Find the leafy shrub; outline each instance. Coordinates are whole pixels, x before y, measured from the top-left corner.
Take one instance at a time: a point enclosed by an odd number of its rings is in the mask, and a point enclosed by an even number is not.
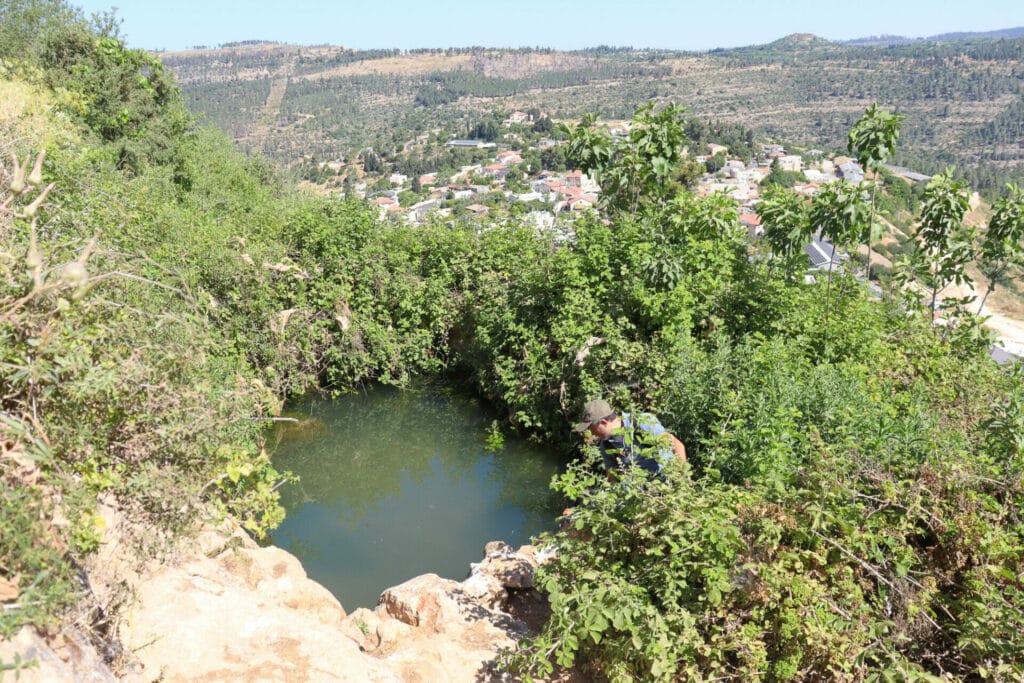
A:
[[[691,484],[685,471],[676,472],[668,483],[642,480],[610,485],[585,465],[575,466],[555,484],[568,497],[583,499],[572,518],[575,532],[557,534],[557,558],[542,568],[538,580],[550,598],[554,616],[538,637],[504,659],[507,666],[529,676],[550,674],[554,665],[581,666],[599,680],[672,680],[679,678],[855,679],[885,677],[926,680],[939,674],[992,676],[1003,681],[1019,675],[1022,647],[1017,576],[1024,554],[1018,511],[1022,498],[1019,458],[1013,464],[1001,457],[966,458],[970,434],[984,434],[984,422],[943,426],[923,403],[934,391],[920,387],[905,394],[901,378],[879,393],[878,377],[854,368],[813,367],[779,348],[770,361],[754,349],[752,359],[728,358],[749,374],[712,413],[721,417],[698,457],[707,475]],[[993,425],[1011,429],[1006,416],[1017,413],[1010,398]],[[995,435],[988,442],[1003,449],[1006,439]],[[966,372],[955,383],[972,383]],[[987,400],[976,393],[970,403]],[[789,373],[787,381],[771,374]]]
[[[78,599],[75,572],[62,551],[64,546],[57,531],[43,521],[47,516],[47,507],[43,491],[37,486],[27,486],[24,480],[13,476],[10,458],[15,457],[14,449],[6,450],[6,446],[13,446],[15,442],[5,443],[4,462],[0,487],[0,564],[4,568],[0,580],[7,586],[13,587],[14,593],[5,593],[3,610],[0,614],[0,636],[7,638],[13,636],[24,624],[33,624],[47,629],[56,625],[58,615]]]

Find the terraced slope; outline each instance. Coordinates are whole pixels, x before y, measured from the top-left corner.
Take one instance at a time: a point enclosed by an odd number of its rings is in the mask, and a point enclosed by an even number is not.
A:
[[[977,187],[996,187],[1019,172],[1024,162],[1024,38],[921,42],[891,46],[834,44],[814,36],[795,35],[767,45],[703,53],[601,49],[569,53],[544,50],[457,49],[404,52],[396,50],[356,51],[338,47],[303,47],[268,44],[160,55],[176,74],[193,107],[249,145],[288,161],[310,153],[325,158],[339,157],[402,131],[419,131],[467,121],[483,111],[538,108],[569,120],[591,110],[612,118],[629,117],[637,105],[651,99],[681,101],[702,117],[741,124],[761,135],[827,149],[845,146],[845,132],[873,100],[906,114],[902,141],[903,161],[932,170],[949,163],[959,164]],[[291,74],[282,94],[283,72]]]

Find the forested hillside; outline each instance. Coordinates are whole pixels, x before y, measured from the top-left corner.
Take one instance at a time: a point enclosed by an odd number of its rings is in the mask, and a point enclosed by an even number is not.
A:
[[[604,48],[568,53],[534,49],[498,50],[482,48],[414,51],[380,50],[361,52],[332,47],[302,47],[265,44],[159,55],[181,82],[189,104],[248,146],[290,163],[307,154],[322,159],[349,157],[366,145],[388,151],[394,131],[415,132],[443,127],[456,132],[460,123],[483,111],[539,108],[558,119],[575,119],[592,110],[610,118],[629,118],[637,106],[650,100],[681,102],[700,118],[741,124],[763,137],[829,150],[843,147],[845,132],[870,101],[886,102],[907,116],[899,162],[930,174],[956,163],[971,185],[984,191],[996,191],[1019,171],[1024,155],[1024,38],[984,38],[876,46],[834,44],[816,37],[795,35],[766,45],[698,54]]]
[[[502,416],[501,424],[558,448],[571,466],[553,485],[578,503],[570,529],[546,540],[558,554],[538,578],[554,609],[549,623],[498,664],[529,677],[570,665],[592,680],[1019,680],[1024,673],[1024,373],[995,365],[971,302],[948,300],[938,326],[936,297],[974,263],[1013,278],[1024,262],[1024,196],[1015,188],[998,201],[979,241],[964,222],[969,188],[951,175],[936,175],[921,194],[912,251],[895,286],[876,296],[844,266],[808,279],[802,249],[817,227],[844,249],[876,240],[876,208],[870,187],[836,182],[810,202],[782,189],[762,201],[764,239],[752,241],[729,197],[691,195],[685,182],[686,123],[677,107],[641,107],[627,136],[614,139],[590,117],[569,132],[566,153],[573,164],[600,179],[607,202],[578,219],[568,239],[518,222],[383,223],[366,203],[305,195],[283,179],[273,161],[237,151],[222,133],[200,127],[159,61],[120,42],[114,22],[88,20],[60,0],[12,5],[0,17],[0,457],[0,636],[27,626],[56,637],[65,623],[87,626],[116,666],[123,661],[108,624],[129,602],[99,605],[78,575],[102,539],[99,500],[130,515],[139,552],[159,556],[168,536],[193,532],[198,522],[232,515],[258,536],[280,520],[276,489],[282,478],[264,449],[265,425],[287,398],[308,390],[340,393],[377,381],[406,387],[415,377],[432,377],[478,393]],[[599,454],[570,431],[584,402],[597,396],[627,410],[653,410],[687,445],[688,459],[659,480],[628,472],[614,484],[594,469]],[[851,111],[850,151],[869,169],[893,156],[899,121],[882,109]],[[605,58],[623,70],[665,69],[614,51],[594,54],[594,81],[577,92],[600,92]],[[761,70],[757,52],[695,58],[701,65],[727,58]],[[365,75],[376,90],[391,77]],[[272,61],[275,48],[251,46]]]

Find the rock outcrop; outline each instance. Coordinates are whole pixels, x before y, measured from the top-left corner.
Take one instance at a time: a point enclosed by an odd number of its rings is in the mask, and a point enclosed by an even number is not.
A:
[[[56,642],[44,639],[31,628],[25,626],[9,640],[0,640],[0,662],[5,668],[0,670],[0,681],[16,681],[20,683],[117,683],[118,679],[86,636],[78,628],[70,627],[64,630]]]
[[[531,551],[516,552],[500,543],[490,545],[486,557],[463,583],[427,574],[385,591],[376,610],[358,609],[350,616],[327,590],[307,578],[298,560],[278,548],[261,548],[246,539],[209,557],[198,557],[173,567],[163,567],[142,582],[135,605],[120,625],[121,642],[140,659],[142,681],[479,681],[488,679],[492,663],[499,649],[513,646],[527,631],[528,623],[509,614],[510,591],[532,587]]]
[[[96,601],[113,616],[113,634],[126,653],[119,665],[119,679],[141,683],[187,681],[484,681],[502,678],[493,668],[498,651],[510,647],[545,618],[546,605],[533,588],[533,575],[539,559],[530,545],[516,550],[499,541],[487,545],[482,562],[472,564],[468,579],[458,582],[427,573],[385,591],[376,609],[359,609],[349,615],[328,591],[308,578],[298,560],[280,548],[260,547],[238,528],[207,529],[194,544],[194,550],[172,560],[135,568],[126,566],[116,513],[107,509],[110,538],[87,572]],[[65,652],[56,654],[27,631],[3,645],[4,661],[12,661],[15,654],[52,665],[41,679],[42,669],[27,669],[20,680],[117,681],[97,656],[72,658]],[[90,666],[96,677],[83,677]]]

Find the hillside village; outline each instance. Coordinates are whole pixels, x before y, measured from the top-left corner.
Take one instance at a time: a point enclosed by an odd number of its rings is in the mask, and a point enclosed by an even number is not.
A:
[[[446,147],[493,151],[486,162],[467,165],[447,177],[431,172],[412,179],[402,173],[392,173],[386,178],[391,188],[374,191],[366,180],[353,185],[353,192],[378,207],[382,218],[418,225],[434,216],[443,218],[456,215],[484,217],[505,210],[517,215],[527,215],[541,230],[570,223],[577,213],[599,209],[602,190],[596,181],[579,170],[558,171],[544,168],[534,169],[524,162],[523,153],[512,148],[508,141],[519,137],[509,133],[502,142],[452,138],[446,143]],[[822,151],[813,149],[801,154],[788,152],[782,144],[762,144],[756,157],[743,159],[731,154],[727,146],[708,142],[703,149],[696,150],[693,159],[709,169],[700,179],[695,191],[701,196],[716,192],[727,194],[739,205],[741,222],[753,239],[761,234],[760,219],[756,212],[761,184],[771,173],[773,166],[798,178],[793,188],[797,193],[812,197],[827,183],[843,181],[858,183],[864,179],[864,171],[855,160],[844,156],[827,157]],[[832,247],[815,242],[807,247],[812,268],[826,267],[833,257],[822,255]],[[629,122],[607,123],[612,138],[629,136]],[[564,141],[541,138],[526,151],[538,151],[562,145]],[[506,127],[529,122],[531,117],[524,112],[516,111],[503,121]],[[927,177],[899,168],[897,174],[916,181]],[[513,177],[517,179],[514,187],[507,181]]]
[[[374,190],[367,179],[353,185],[353,193],[377,206],[382,219],[420,225],[433,218],[492,219],[501,215],[525,217],[539,230],[553,230],[558,243],[571,238],[573,220],[583,212],[601,210],[601,188],[595,180],[579,170],[531,169],[523,155],[564,145],[566,141],[543,137],[517,152],[509,142],[521,140],[515,133],[509,133],[499,142],[451,137],[444,146],[490,152],[485,161],[460,167],[457,172],[445,177],[437,173],[424,173],[414,179],[397,172],[385,177],[390,189]],[[754,158],[741,159],[725,145],[707,142],[692,158],[709,169],[699,180],[693,191],[700,196],[722,192],[737,201],[740,222],[754,241],[764,233],[757,210],[765,180],[775,171],[790,175],[794,192],[813,198],[828,182],[861,183],[866,174],[856,160],[842,155],[828,155],[816,148],[797,154],[776,143],[760,144]],[[813,281],[816,273],[839,267],[851,256],[817,233],[804,250],[808,260],[807,281]],[[999,332],[1000,344],[992,348],[993,357],[1000,363],[1016,360],[1024,347]],[[911,183],[926,181],[931,177],[903,167],[886,164],[886,171]],[[504,126],[529,125],[532,117],[518,110],[504,120]],[[613,138],[629,135],[629,122],[607,122],[608,131]],[[872,262],[890,263],[881,253],[875,253]],[[878,295],[880,288],[872,281],[867,286]],[[428,136],[420,135],[417,141],[421,142]]]

